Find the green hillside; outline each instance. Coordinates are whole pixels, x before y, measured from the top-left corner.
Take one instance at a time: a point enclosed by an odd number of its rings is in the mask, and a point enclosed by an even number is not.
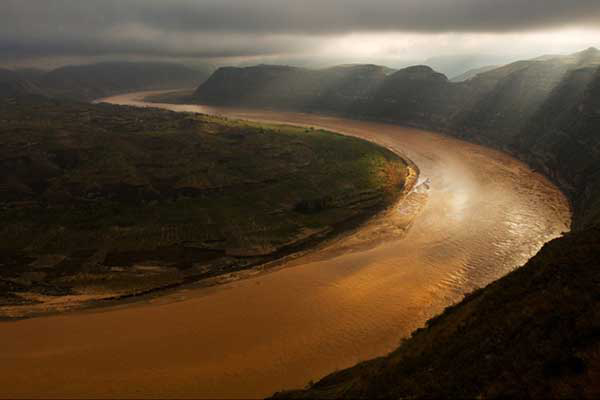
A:
[[[95,296],[122,296],[236,271],[295,252],[356,224],[396,200],[404,190],[406,177],[411,172],[406,163],[390,151],[364,141],[319,130],[264,125],[193,114],[107,105],[89,105],[35,97],[18,97],[0,101],[0,259],[0,305],[44,301],[30,293],[50,295],[83,293]]]

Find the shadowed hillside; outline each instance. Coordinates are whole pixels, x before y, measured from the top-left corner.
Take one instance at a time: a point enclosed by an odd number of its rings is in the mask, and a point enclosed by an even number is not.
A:
[[[132,62],[107,62],[97,64],[70,66],[62,67],[48,72],[32,69],[0,70],[0,97],[12,96],[16,94],[42,94],[47,96],[74,100],[89,101],[115,94],[133,91],[194,87],[203,82],[211,72],[209,68],[194,69],[181,65],[168,63]]]
[[[15,71],[4,69],[0,69],[0,98],[27,94],[40,95],[45,95],[44,91],[28,80],[23,77],[23,75]]]
[[[218,69],[198,90],[194,97],[197,101],[221,105],[237,105],[308,110],[315,109],[344,111],[355,108],[356,104],[371,98],[392,71],[388,68],[372,65],[354,65],[340,66],[322,70],[314,70],[284,66],[261,65],[261,66],[242,68],[227,67]]]
[[[426,327],[416,331],[395,351],[388,356],[365,362],[349,369],[334,373],[305,390],[278,394],[282,398],[487,398],[504,397],[529,398],[598,398],[600,394],[600,281],[598,251],[600,247],[600,229],[593,228],[573,233],[549,243],[523,267],[483,289],[466,296],[462,302],[427,322]]]
[[[463,73],[452,78],[451,79],[452,82],[463,82],[471,79],[482,73],[490,71],[499,68],[498,64],[493,66],[486,66],[469,70]]]

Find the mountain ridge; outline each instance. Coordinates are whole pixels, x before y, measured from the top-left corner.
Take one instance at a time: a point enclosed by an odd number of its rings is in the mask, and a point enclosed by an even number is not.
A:
[[[582,169],[575,172],[559,162],[560,157],[574,161],[573,156],[566,155],[568,149],[556,147],[553,151],[563,154],[559,157],[550,156],[543,143],[536,143],[543,129],[559,129],[547,126],[544,112],[546,103],[560,102],[559,88],[570,87],[571,101],[579,101],[585,97],[585,93],[600,83],[596,71],[600,65],[600,51],[592,47],[584,51],[545,60],[522,60],[480,74],[465,82],[452,82],[429,67],[414,66],[398,70],[390,74],[351,75],[344,77],[348,81],[361,82],[353,86],[344,84],[344,80],[327,81],[327,75],[321,70],[312,71],[307,84],[302,80],[304,76],[295,74],[293,81],[284,75],[274,78],[266,74],[255,80],[253,73],[262,67],[218,69],[203,85],[199,86],[193,98],[197,102],[206,104],[259,107],[307,112],[322,112],[368,119],[381,120],[440,131],[465,139],[492,146],[508,152],[526,161],[533,167],[542,171],[570,195],[574,202],[590,195],[582,178],[584,170],[590,168],[596,158],[600,159],[593,145],[583,149],[574,141],[569,142],[571,154],[577,146],[586,156],[575,164]],[[590,106],[581,109],[577,106],[569,107],[570,119],[594,120],[594,111]],[[305,88],[323,82],[327,90],[311,91]],[[525,142],[537,148],[534,154],[523,147]],[[301,88],[298,92],[294,91],[295,86]],[[576,218],[575,225],[582,222]]]
[[[4,85],[0,87],[0,97],[31,94],[81,101],[90,101],[111,95],[133,91],[171,89],[196,86],[206,79],[210,73],[209,68],[193,69],[180,64],[159,62],[104,62],[92,64],[64,66],[50,71],[46,71],[31,69],[2,70],[0,77]]]

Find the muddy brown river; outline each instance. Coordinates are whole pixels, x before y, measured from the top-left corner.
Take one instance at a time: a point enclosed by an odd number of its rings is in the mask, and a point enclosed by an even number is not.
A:
[[[547,241],[569,229],[570,215],[567,200],[555,186],[520,162],[496,151],[433,133],[386,124],[304,114],[250,111],[192,106],[159,105],[177,111],[195,111],[243,118],[317,126],[368,139],[389,147],[412,159],[422,171],[415,191],[386,214],[376,218],[359,231],[267,272],[248,272],[224,284],[207,288],[189,287],[158,297],[102,309],[0,323],[0,397],[261,397],[285,388],[298,388],[333,371],[391,351],[416,328],[473,289],[488,284],[526,262]],[[111,103],[144,106],[141,93],[103,99]]]

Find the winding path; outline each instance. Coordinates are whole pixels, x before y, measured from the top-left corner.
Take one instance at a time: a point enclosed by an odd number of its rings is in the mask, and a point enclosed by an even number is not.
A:
[[[377,142],[407,155],[421,168],[421,184],[412,195],[384,217],[377,218],[357,233],[316,252],[290,262],[293,268],[281,268],[210,288],[189,288],[165,296],[105,309],[60,315],[0,324],[0,397],[69,396],[111,397],[250,397],[265,396],[279,389],[299,387],[330,372],[388,352],[415,328],[469,291],[501,277],[530,258],[547,241],[569,228],[570,216],[566,199],[549,181],[503,153],[432,133],[391,125],[312,115],[161,105],[177,111],[198,111],[251,119],[319,126]],[[103,100],[117,104],[144,105],[137,93]]]

